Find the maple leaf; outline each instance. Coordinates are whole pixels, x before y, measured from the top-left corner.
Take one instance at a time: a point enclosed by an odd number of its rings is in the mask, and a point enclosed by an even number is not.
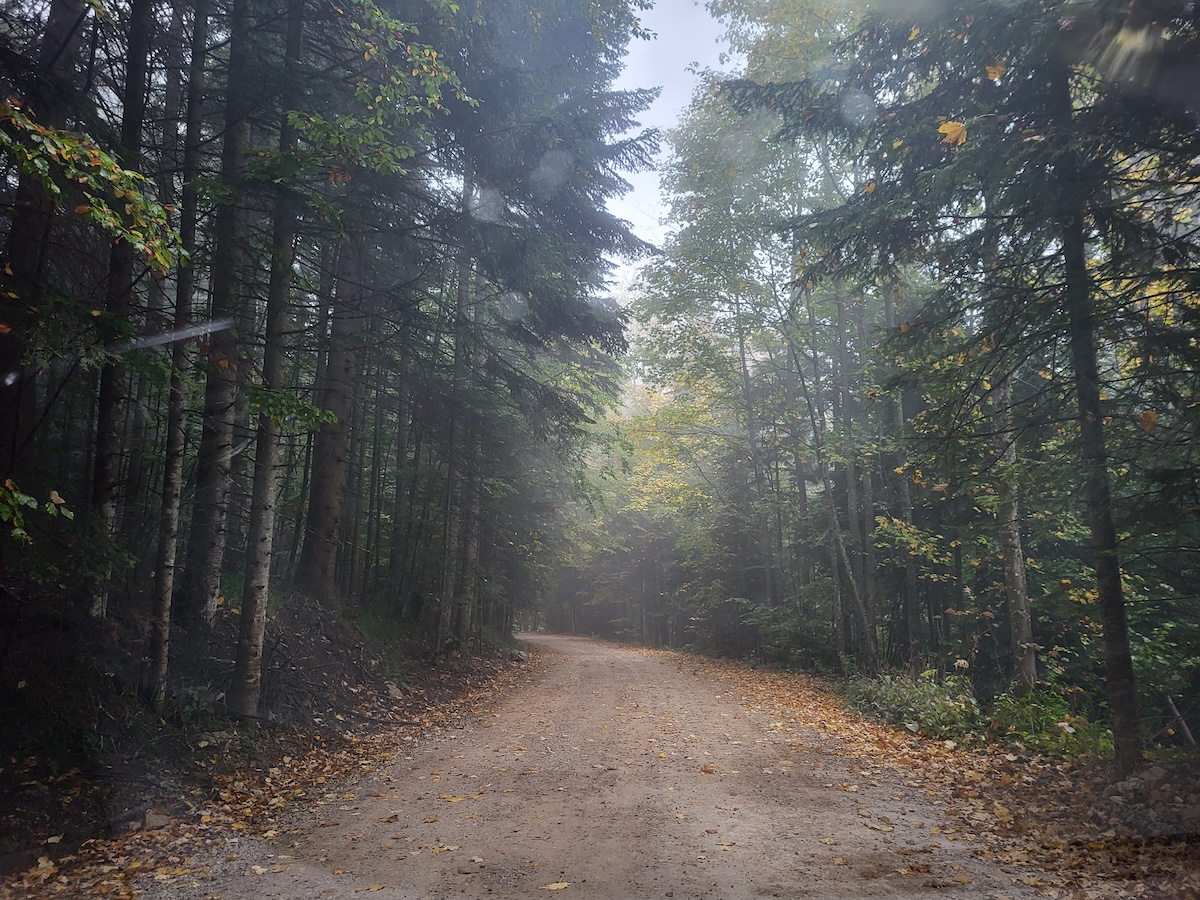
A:
[[[967,130],[964,123],[957,121],[946,121],[939,125],[937,131],[943,135],[942,142],[950,144],[954,146],[960,146],[965,143],[967,136]]]

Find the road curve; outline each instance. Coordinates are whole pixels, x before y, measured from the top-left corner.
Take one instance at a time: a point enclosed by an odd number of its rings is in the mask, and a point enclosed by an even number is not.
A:
[[[855,794],[834,787],[854,780],[849,765],[830,750],[822,753],[818,732],[802,736],[745,705],[728,685],[712,683],[688,665],[687,657],[653,653],[570,637],[537,635],[525,639],[553,655],[549,666],[463,727],[426,738],[407,756],[308,810],[273,842],[244,837],[211,860],[190,860],[205,880],[148,891],[149,898],[305,898],[369,896],[402,900],[453,898],[714,898],[946,898],[950,900],[1012,900],[1037,896],[996,863],[974,857],[969,842],[940,839],[930,832],[942,815],[899,781],[861,785]]]

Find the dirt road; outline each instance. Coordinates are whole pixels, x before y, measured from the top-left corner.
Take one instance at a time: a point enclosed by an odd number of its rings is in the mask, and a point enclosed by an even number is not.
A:
[[[684,658],[648,653],[572,638],[535,635],[527,640],[554,653],[550,666],[498,706],[461,728],[429,738],[386,770],[331,796],[273,841],[243,838],[204,868],[212,881],[155,889],[152,898],[304,898],[370,896],[385,898],[520,897],[605,898],[874,898],[878,897],[1021,898],[1036,896],[996,863],[975,858],[967,840],[948,841],[935,829],[942,817],[900,782],[879,780],[844,789],[854,779],[829,738],[799,722],[781,723],[741,702],[729,686],[698,678]]]

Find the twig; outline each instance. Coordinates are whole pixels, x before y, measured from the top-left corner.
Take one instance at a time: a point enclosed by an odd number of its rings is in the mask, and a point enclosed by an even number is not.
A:
[[[1177,725],[1180,732],[1191,747],[1196,748],[1197,742],[1181,715],[1174,702],[1172,697],[1168,694],[1166,697],[1166,703],[1174,721]]]

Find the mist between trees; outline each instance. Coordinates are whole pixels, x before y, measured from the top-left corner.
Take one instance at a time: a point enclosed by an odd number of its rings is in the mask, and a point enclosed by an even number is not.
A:
[[[1147,741],[1172,743],[1196,708],[1200,658],[1196,211],[1200,169],[1200,110],[1183,85],[1197,83],[1198,12],[1186,3],[971,3],[826,10],[799,3],[713,2],[745,71],[711,77],[669,139],[670,236],[657,254],[604,208],[629,172],[651,167],[659,136],[636,125],[654,92],[612,89],[643,4],[214,0],[173,3],[52,1],[0,5],[6,226],[0,337],[0,510],[8,526],[0,562],[14,594],[53,595],[102,623],[141,622],[118,640],[146,703],[159,708],[172,692],[172,639],[189,647],[235,616],[236,645],[223,646],[233,712],[259,716],[268,609],[288,590],[349,613],[395,622],[432,656],[512,631],[518,621],[840,673],[967,674],[978,698],[1027,697],[1049,678],[1082,717],[1111,722],[1118,772],[1135,766]],[[626,304],[612,300],[607,279],[614,260],[649,258]]]

